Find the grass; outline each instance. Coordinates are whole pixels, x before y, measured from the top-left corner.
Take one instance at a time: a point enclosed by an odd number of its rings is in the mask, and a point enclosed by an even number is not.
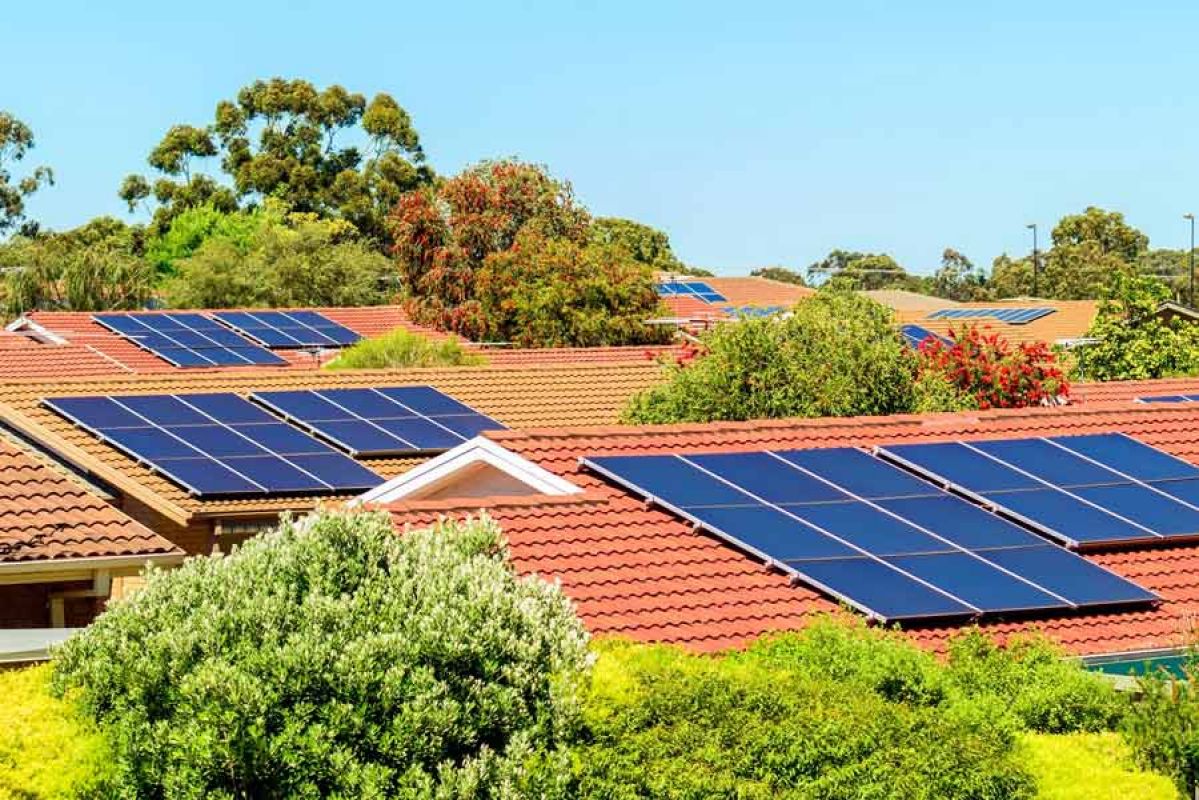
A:
[[[458,339],[451,337],[435,340],[398,328],[380,336],[363,340],[345,350],[325,367],[334,370],[358,369],[415,368],[426,367],[479,365],[486,362],[483,357],[466,349]]]
[[[1023,761],[1036,780],[1039,798],[1043,800],[1177,800],[1178,796],[1171,781],[1166,777],[1140,770],[1132,764],[1129,749],[1116,733],[1060,734],[1056,735],[1024,734],[1023,741],[1026,755]]]

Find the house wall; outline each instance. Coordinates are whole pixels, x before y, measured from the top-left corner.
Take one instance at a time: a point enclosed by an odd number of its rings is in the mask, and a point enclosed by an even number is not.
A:
[[[59,592],[91,589],[92,583],[85,581],[0,585],[0,628],[45,628],[52,627],[50,604],[51,595]],[[83,627],[90,623],[103,609],[106,601],[102,598],[75,597],[64,599],[64,623],[66,627]]]
[[[164,516],[138,500],[128,496],[121,496],[117,505],[126,514],[183,549],[188,555],[206,555],[212,553],[216,542],[213,522],[207,520],[197,520],[186,526],[182,526]]]

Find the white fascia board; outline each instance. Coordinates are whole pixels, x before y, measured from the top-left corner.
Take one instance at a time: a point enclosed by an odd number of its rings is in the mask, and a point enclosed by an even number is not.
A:
[[[388,481],[356,498],[352,503],[389,503],[401,501],[427,487],[449,481],[456,475],[481,464],[487,465],[528,486],[533,493],[551,495],[564,495],[580,493],[582,489],[488,439],[478,436],[395,478]]]
[[[5,330],[11,332],[32,334],[32,338],[49,344],[62,345],[68,344],[67,340],[31,319],[21,316],[5,326]]]

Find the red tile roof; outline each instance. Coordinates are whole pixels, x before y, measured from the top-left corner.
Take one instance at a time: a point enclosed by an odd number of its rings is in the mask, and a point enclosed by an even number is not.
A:
[[[1071,388],[1071,399],[1073,403],[1131,402],[1140,397],[1187,394],[1199,394],[1199,378],[1192,377],[1103,382],[1086,382],[1073,384]]]
[[[75,482],[44,465],[7,442],[0,442],[0,564],[66,559],[127,556],[183,555],[181,551],[164,538],[119,511]]]
[[[0,379],[40,379],[55,378],[75,375],[84,376],[108,375],[129,370],[99,351],[85,344],[57,344],[43,343],[20,334],[0,330]]]
[[[514,561],[519,570],[559,580],[593,632],[683,644],[704,651],[738,646],[761,634],[798,628],[814,613],[834,610],[834,602],[774,571],[662,510],[651,507],[578,466],[580,456],[871,445],[962,438],[1001,438],[1120,431],[1199,464],[1199,408],[1092,405],[1073,408],[1046,408],[955,414],[561,430],[492,433],[490,439],[585,489],[585,494],[562,498],[484,499],[396,504],[390,508],[397,525],[427,523],[440,514],[460,516],[486,506],[508,535]],[[1020,621],[984,621],[981,626],[998,635],[1038,628],[1075,653],[1094,654],[1183,645],[1199,608],[1199,543],[1086,556],[1159,594],[1165,602],[1153,609],[1068,614]],[[959,626],[912,627],[912,637],[938,650]]]

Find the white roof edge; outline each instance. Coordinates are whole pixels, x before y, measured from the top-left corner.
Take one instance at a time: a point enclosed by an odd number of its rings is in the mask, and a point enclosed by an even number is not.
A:
[[[581,493],[582,489],[485,437],[478,436],[353,499],[352,504],[397,502],[412,496],[425,488],[444,481],[462,471],[480,464],[486,464],[525,484],[535,493],[558,496]]]
[[[51,331],[42,325],[24,315],[22,315],[4,327],[6,331],[17,333],[31,332],[35,338],[56,345],[64,345],[69,343],[67,339]]]

